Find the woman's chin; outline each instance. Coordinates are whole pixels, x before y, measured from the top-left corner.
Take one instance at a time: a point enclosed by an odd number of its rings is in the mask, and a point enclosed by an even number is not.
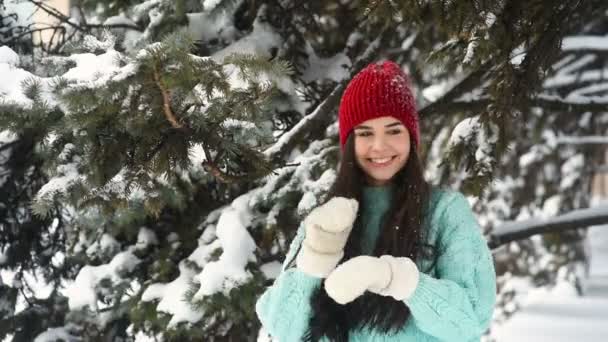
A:
[[[372,174],[373,175],[368,176],[368,183],[371,185],[378,186],[387,184],[392,179],[392,175],[383,175],[385,174],[380,175],[376,175]]]

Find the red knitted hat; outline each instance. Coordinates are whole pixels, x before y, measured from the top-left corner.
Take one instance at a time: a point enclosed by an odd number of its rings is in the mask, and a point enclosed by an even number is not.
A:
[[[371,63],[358,73],[350,82],[346,88],[342,97],[339,108],[339,123],[340,143],[343,148],[348,136],[356,126],[370,119],[386,116],[391,116],[401,121],[408,130],[416,145],[419,146],[419,118],[415,106],[415,102],[410,86],[408,77],[397,64],[391,61],[386,61],[382,63]]]

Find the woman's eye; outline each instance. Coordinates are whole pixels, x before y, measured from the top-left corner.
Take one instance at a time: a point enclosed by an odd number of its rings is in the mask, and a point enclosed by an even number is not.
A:
[[[366,137],[371,136],[371,132],[363,131],[365,132],[359,132],[355,135],[361,137]]]
[[[399,129],[393,129],[395,130],[390,130],[389,129],[388,134],[393,135],[397,135],[401,133],[401,130]]]

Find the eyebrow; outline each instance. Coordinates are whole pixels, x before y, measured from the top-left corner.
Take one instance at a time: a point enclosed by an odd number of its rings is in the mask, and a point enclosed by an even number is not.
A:
[[[402,123],[397,121],[398,122],[395,122],[385,125],[385,128],[388,128],[396,126],[402,125]],[[368,126],[363,125],[359,125],[354,128],[355,130],[360,129],[367,129],[371,130],[372,128]]]

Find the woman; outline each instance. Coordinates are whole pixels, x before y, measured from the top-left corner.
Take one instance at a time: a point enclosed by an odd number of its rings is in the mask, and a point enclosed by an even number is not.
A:
[[[495,273],[492,257],[467,201],[460,193],[430,188],[424,179],[417,151],[420,142],[418,117],[407,77],[394,62],[368,65],[350,81],[341,100],[339,111],[339,124],[342,158],[336,180],[326,203],[316,208],[306,217],[290,247],[280,275],[256,303],[256,311],[266,331],[281,342],[306,341],[478,341],[489,326],[496,298]]]

